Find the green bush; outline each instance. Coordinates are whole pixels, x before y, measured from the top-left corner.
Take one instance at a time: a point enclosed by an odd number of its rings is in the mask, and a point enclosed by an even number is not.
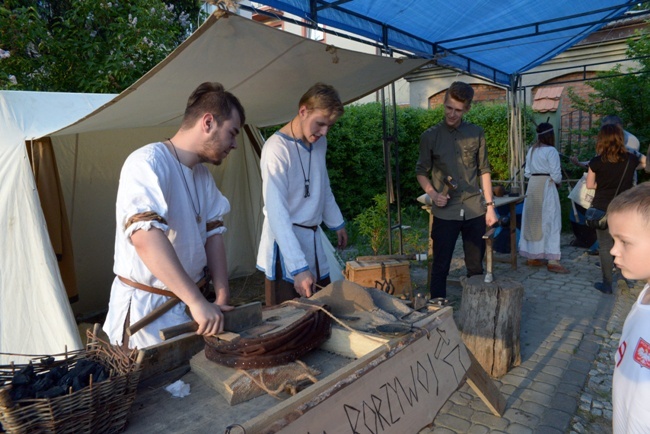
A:
[[[332,188],[343,213],[349,220],[373,204],[373,198],[378,194],[386,194],[386,185],[382,138],[382,110],[380,102],[370,104],[347,106],[344,114],[328,133],[328,167]],[[398,108],[397,115],[398,131],[397,144],[399,153],[400,191],[403,206],[417,204],[416,199],[423,193],[415,177],[415,167],[419,152],[420,135],[428,128],[443,120],[443,106],[431,110],[416,108]],[[465,119],[484,128],[492,171],[492,179],[509,179],[508,150],[508,110],[506,104],[474,104]],[[393,167],[393,180],[396,174]]]

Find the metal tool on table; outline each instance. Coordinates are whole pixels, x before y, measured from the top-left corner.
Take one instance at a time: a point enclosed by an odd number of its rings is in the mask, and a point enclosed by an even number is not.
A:
[[[235,307],[232,311],[223,311],[224,319],[224,331],[229,332],[238,333],[250,329],[263,323],[261,302],[253,302]],[[160,330],[159,335],[162,340],[166,340],[185,333],[198,331],[198,324],[194,321],[190,321],[178,325],[166,328]]]
[[[486,274],[484,280],[485,283],[489,283],[493,282],[494,278],[493,273],[493,245],[494,235],[496,228],[492,226],[482,237],[486,243]]]

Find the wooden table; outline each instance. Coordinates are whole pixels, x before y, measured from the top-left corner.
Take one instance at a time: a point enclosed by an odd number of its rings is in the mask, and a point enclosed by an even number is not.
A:
[[[510,223],[509,227],[510,233],[510,244],[511,248],[510,257],[508,261],[515,271],[517,268],[517,259],[518,253],[516,237],[516,226],[517,222],[516,215],[516,205],[523,202],[525,198],[525,194],[520,196],[514,196],[494,197],[495,207],[509,205],[509,213]],[[429,229],[430,231],[433,220],[432,203],[429,196],[427,194],[423,194],[417,200],[424,205],[421,207],[429,213]],[[429,246],[428,257],[433,258],[433,241],[429,236]],[[495,260],[502,260],[499,258],[495,258]],[[429,262],[429,268],[431,263]]]
[[[365,419],[368,427],[383,421],[382,427],[373,426],[373,431],[388,434],[416,433],[431,423],[444,403],[465,380],[482,399],[495,416],[502,416],[505,409],[505,399],[472,354],[467,351],[454,321],[452,307],[446,307],[432,312],[413,324],[412,331],[403,336],[391,337],[351,331],[338,326],[333,326],[331,338],[320,348],[302,357],[304,362],[322,372],[317,382],[308,386],[295,395],[278,400],[266,394],[232,406],[194,372],[186,373],[181,379],[192,387],[190,395],[181,399],[173,397],[161,387],[175,380],[163,381],[156,387],[141,385],[132,409],[126,434],[158,432],[223,432],[232,425],[234,433],[324,433],[361,432]],[[197,335],[187,334],[146,349],[150,358],[170,360],[178,356],[180,344],[194,339]]]
[[[510,223],[509,227],[510,233],[510,262],[513,270],[517,270],[517,259],[518,253],[516,233],[516,226],[517,222],[516,215],[516,205],[523,202],[525,198],[525,194],[521,196],[516,196],[512,197],[508,196],[500,197],[494,197],[495,207],[501,207],[499,206],[509,205],[509,213]],[[500,258],[495,258],[495,260],[500,260]]]

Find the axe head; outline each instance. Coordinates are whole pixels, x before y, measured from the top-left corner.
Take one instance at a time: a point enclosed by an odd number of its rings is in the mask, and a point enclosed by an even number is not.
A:
[[[454,177],[447,175],[449,176],[444,177],[443,180],[448,190],[455,190],[458,188],[458,184],[457,183],[453,178]]]

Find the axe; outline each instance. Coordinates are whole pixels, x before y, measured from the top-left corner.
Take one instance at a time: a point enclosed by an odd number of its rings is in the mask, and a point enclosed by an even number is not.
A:
[[[459,187],[458,186],[457,182],[453,179],[453,177],[448,175],[442,179],[444,184],[441,193],[442,195],[447,196],[450,190],[455,190]]]
[[[261,302],[256,301],[236,307],[233,311],[223,311],[224,321],[224,331],[237,333],[263,323]],[[162,329],[159,332],[160,337],[163,341],[184,333],[193,332],[198,331],[198,324],[194,321],[188,322]]]

